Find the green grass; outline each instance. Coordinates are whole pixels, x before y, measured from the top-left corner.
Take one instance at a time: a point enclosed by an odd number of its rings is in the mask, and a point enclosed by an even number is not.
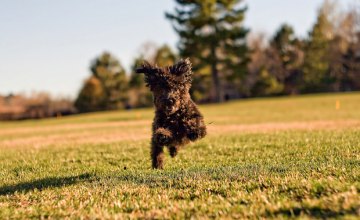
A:
[[[201,106],[210,133],[205,139],[187,146],[174,160],[167,156],[164,170],[150,170],[149,143],[152,109],[99,113],[36,121],[0,122],[0,219],[59,218],[201,218],[321,218],[359,219],[360,213],[360,93],[340,94],[245,100],[218,105]],[[340,109],[335,109],[336,101],[340,102]]]

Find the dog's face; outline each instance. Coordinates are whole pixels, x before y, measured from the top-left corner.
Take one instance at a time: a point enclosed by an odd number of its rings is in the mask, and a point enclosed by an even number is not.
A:
[[[157,67],[145,62],[136,72],[145,74],[145,80],[147,87],[149,87],[153,94],[155,107],[164,111],[168,114],[172,114],[176,112],[180,108],[181,104],[181,100],[189,96],[189,91],[191,84],[191,75],[192,77],[191,64],[188,58],[180,61],[175,65],[162,68]]]

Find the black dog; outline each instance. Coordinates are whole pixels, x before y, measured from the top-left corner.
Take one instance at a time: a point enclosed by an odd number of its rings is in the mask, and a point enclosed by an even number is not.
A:
[[[206,135],[206,127],[203,118],[196,105],[192,100],[189,93],[192,80],[192,73],[190,59],[185,59],[172,66],[161,68],[152,65],[145,61],[141,67],[137,69],[137,73],[144,73],[146,85],[152,91],[154,99],[154,103],[156,110],[152,128],[153,132],[151,143],[151,150],[152,164],[153,168],[163,168],[164,160],[164,156],[163,147],[167,146],[172,157],[176,156],[180,147],[192,141],[202,138]]]

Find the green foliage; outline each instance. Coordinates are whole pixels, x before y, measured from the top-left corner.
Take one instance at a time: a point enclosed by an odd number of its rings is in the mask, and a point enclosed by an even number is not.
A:
[[[283,78],[287,78],[285,77],[290,74],[288,73],[292,68],[296,68],[297,67],[299,62],[298,59],[297,49],[299,49],[299,41],[296,37],[294,31],[292,27],[286,24],[285,24],[280,27],[280,28],[275,34],[273,38],[270,43],[272,47],[276,50],[279,56],[283,67],[285,71]]]
[[[329,67],[328,56],[330,40],[330,34],[328,31],[331,25],[327,17],[324,13],[320,13],[318,17],[317,21],[310,33],[309,39],[306,45],[305,52],[305,56],[303,70],[303,82],[304,82],[302,90],[305,92],[317,92],[326,91],[330,79],[329,72]]]
[[[294,32],[293,28],[289,25],[287,24],[283,24],[280,28],[275,34],[271,42],[272,45],[281,52],[282,57],[286,58],[285,57],[285,56],[289,49],[294,39]],[[284,59],[285,62],[289,60],[288,59]]]
[[[160,66],[167,66],[174,65],[175,61],[176,63],[177,58],[176,54],[173,52],[169,46],[165,44],[159,48],[158,48],[152,62]]]
[[[296,38],[292,27],[286,24],[281,26],[272,38],[269,44],[266,43],[263,35],[254,36],[250,41],[251,55],[251,61],[248,66],[247,88],[249,96],[265,96],[289,94],[297,94],[301,75],[301,69],[303,61],[302,41]]]
[[[273,59],[270,69],[273,73],[281,84],[283,84],[283,88],[284,90],[280,93],[287,94],[291,94],[298,93],[299,85],[299,80],[301,69],[303,62],[303,50],[302,41],[296,38],[294,31],[292,27],[284,23],[280,28],[275,34],[273,38],[270,42],[270,54],[269,59]]]
[[[252,91],[253,89],[252,94],[256,96],[263,96],[280,95],[284,88],[284,85],[279,82],[278,81],[275,76],[271,75],[264,67],[261,71],[256,84],[253,86]]]
[[[130,88],[140,88],[145,86],[144,77],[144,75],[142,74],[138,74],[136,73],[136,69],[141,65],[144,60],[144,59],[141,55],[140,57],[135,59],[133,62],[134,62],[131,68],[132,71],[130,77],[129,84]]]
[[[83,88],[79,94],[76,102],[78,103],[76,106],[80,112],[84,112],[104,110],[109,110],[122,108],[126,105],[128,97],[127,90],[128,92],[128,82],[126,74],[124,69],[116,58],[114,58],[109,52],[105,52],[94,60],[90,68],[92,73],[92,77],[86,82],[90,85],[85,84]],[[100,93],[101,90],[101,98],[97,97]],[[91,99],[91,95],[97,96]]]
[[[129,104],[133,107],[141,107],[152,106],[152,99],[153,101],[152,95],[149,89],[147,88],[146,87],[144,79],[144,74],[140,74],[136,73],[136,68],[137,68],[141,65],[144,60],[143,56],[139,56],[141,57],[135,59],[133,64],[132,67],[132,71],[130,76],[130,80],[129,84],[130,88],[129,95]]]
[[[106,94],[105,99],[105,109],[107,110],[120,108],[124,106],[127,100],[127,96],[128,84],[125,71],[117,59],[113,57],[110,53],[104,52],[101,56],[95,59],[91,66],[91,71],[94,77],[96,77],[101,83]]]
[[[104,109],[105,101],[105,97],[106,95],[102,85],[100,81],[96,77],[92,76],[84,83],[83,87],[80,91],[78,96],[75,102],[75,107],[81,112],[87,112],[98,111]]]
[[[166,16],[172,23],[175,30],[180,35],[179,49],[181,57],[190,57],[194,65],[195,73],[203,68],[210,69],[213,85],[214,101],[222,101],[224,97],[224,85],[231,84],[240,90],[242,80],[246,72],[246,67],[248,60],[246,41],[245,40],[248,30],[243,27],[244,16],[246,8],[241,6],[241,0],[232,0],[228,1],[218,0],[200,0],[191,1],[177,0],[178,5],[173,13],[167,13]]]
[[[347,91],[360,90],[360,52],[359,54],[360,48],[360,40],[356,42],[351,44],[346,52],[343,56],[342,65],[343,71],[340,77],[341,83],[341,90],[343,91]],[[360,39],[360,33],[358,35],[358,39]]]
[[[192,86],[190,90],[191,97],[192,97],[194,101],[198,102],[205,101],[209,101],[209,98],[212,86],[212,82],[210,72],[210,67],[206,68],[199,69],[194,73]]]

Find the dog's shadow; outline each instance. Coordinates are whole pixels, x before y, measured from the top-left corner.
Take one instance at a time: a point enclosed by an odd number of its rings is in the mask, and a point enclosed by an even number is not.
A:
[[[47,189],[52,189],[59,188],[86,182],[89,183],[105,180],[112,184],[120,184],[126,182],[138,185],[145,185],[149,187],[174,188],[182,189],[184,187],[182,183],[184,178],[195,178],[199,172],[204,174],[211,175],[215,171],[212,169],[206,169],[198,170],[192,170],[177,172],[151,172],[141,176],[138,172],[133,173],[128,171],[122,172],[116,172],[105,175],[99,175],[95,173],[84,173],[79,175],[60,177],[48,177],[40,179],[8,185],[0,185],[0,196],[11,195],[18,193],[25,193],[37,190],[41,191]],[[245,175],[246,175],[245,171],[241,172],[242,170],[237,171]]]
[[[80,182],[89,182],[93,181],[94,177],[94,176],[88,173],[84,173],[84,174],[74,176],[62,177],[50,177],[31,181],[19,183],[18,184],[10,185],[0,186],[0,196],[8,195],[12,195],[16,193],[16,192],[23,193],[24,193],[35,190],[40,190],[56,188],[63,187],[79,183]]]

